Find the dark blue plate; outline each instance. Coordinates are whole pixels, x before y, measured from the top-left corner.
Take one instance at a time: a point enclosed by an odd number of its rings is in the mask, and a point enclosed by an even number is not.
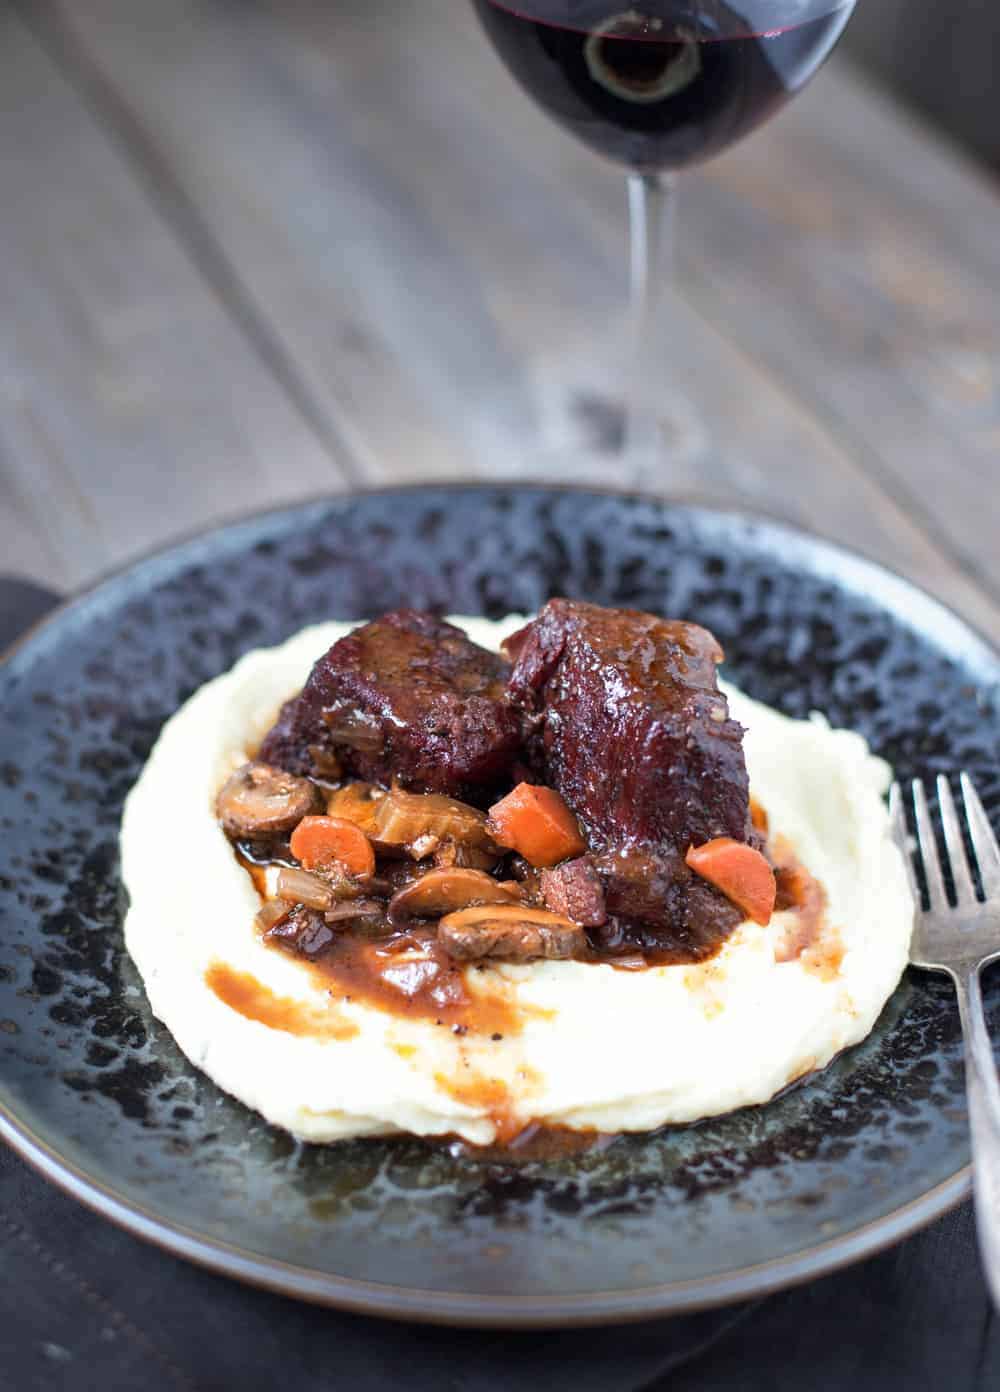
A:
[[[969,1191],[968,1153],[959,1028],[948,988],[922,978],[905,979],[870,1039],[807,1084],[767,1106],[652,1136],[621,1139],[604,1152],[518,1167],[459,1158],[410,1139],[303,1148],[230,1099],[187,1063],[149,1012],[139,980],[123,952],[116,841],[122,803],[164,721],[191,692],[250,648],[277,642],[310,621],[368,616],[403,603],[498,617],[561,593],[697,619],[722,639],[731,676],[754,695],[800,717],[813,708],[862,731],[903,777],[969,769],[995,821],[1000,810],[996,709],[1000,658],[957,617],[881,567],[772,522],[658,501],[567,490],[425,487],[326,501],[252,519],[190,541],[107,580],[32,632],[0,670],[0,1132],[51,1179],[130,1230],[220,1271],[318,1301],[400,1317],[505,1325],[616,1321],[718,1304],[814,1276],[875,1250],[936,1217]],[[163,875],[184,872],[171,862],[169,828],[164,828]],[[989,991],[990,1014],[1000,1022],[1000,990]]]

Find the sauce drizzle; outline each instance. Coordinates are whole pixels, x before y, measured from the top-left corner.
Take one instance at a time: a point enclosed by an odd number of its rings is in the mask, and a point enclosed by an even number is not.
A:
[[[367,940],[349,932],[340,933],[320,958],[307,966],[315,984],[329,993],[333,1000],[358,1001],[399,1018],[429,1021],[460,1036],[471,1033],[497,1041],[520,1034],[527,1020],[551,1018],[553,1013],[517,1000],[515,985],[499,979],[495,970],[457,965],[437,942],[432,930],[407,930],[385,939]]]
[[[280,1032],[300,1036],[343,1040],[358,1035],[358,1025],[344,1018],[335,1009],[323,1010],[292,998],[277,995],[250,973],[238,971],[221,962],[214,962],[205,973],[205,982],[221,1002],[242,1016]]]
[[[818,952],[828,934],[827,917],[827,896],[824,886],[795,856],[785,838],[777,835],[769,846],[769,850],[777,865],[775,872],[777,884],[776,912],[794,910],[794,919],[775,944],[774,954],[777,964],[800,959],[808,966],[810,957]],[[839,967],[839,958],[834,968]]]

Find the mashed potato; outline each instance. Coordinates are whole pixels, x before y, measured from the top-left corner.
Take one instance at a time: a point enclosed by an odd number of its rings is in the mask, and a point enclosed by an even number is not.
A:
[[[143,977],[151,1005],[190,1060],[228,1092],[300,1138],[318,1142],[399,1131],[456,1135],[482,1145],[533,1121],[587,1130],[646,1130],[760,1103],[868,1034],[906,965],[913,913],[902,857],[891,840],[883,796],[891,772],[856,733],[831,729],[820,716],[796,722],[724,685],[734,717],[747,727],[745,747],[752,792],[797,857],[825,887],[828,902],[821,926],[797,955],[790,955],[797,915],[778,912],[766,928],[744,921],[710,962],[629,971],[574,960],[467,968],[468,992],[501,1008],[511,1027],[464,1034],[329,992],[310,965],[261,943],[253,931],[258,895],[213,816],[216,789],[266,732],[281,702],[301,687],[314,660],[352,626],[331,622],[306,629],[279,647],[249,653],[230,672],[204,686],[168,721],[125,808],[121,837],[123,875],[132,902],[125,923],[126,944]],[[513,617],[501,623],[457,618],[473,640],[492,648],[524,621]],[[170,826],[169,869],[163,855],[163,827]]]

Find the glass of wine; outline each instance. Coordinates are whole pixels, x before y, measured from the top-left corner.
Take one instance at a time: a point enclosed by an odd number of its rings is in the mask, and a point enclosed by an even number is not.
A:
[[[662,361],[658,340],[661,294],[669,281],[673,239],[674,184],[676,172],[711,158],[760,125],[803,88],[835,46],[855,6],[851,0],[633,0],[472,0],[489,38],[514,78],[544,110],[591,148],[627,169],[630,228],[631,322],[624,380],[617,384],[623,411],[624,462],[636,480],[661,478],[670,465],[661,404],[664,381],[650,381],[650,365]]]

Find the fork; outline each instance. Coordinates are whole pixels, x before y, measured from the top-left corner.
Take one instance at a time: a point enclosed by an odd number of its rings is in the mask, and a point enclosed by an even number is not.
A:
[[[974,851],[985,899],[979,900],[966,854],[962,825],[947,777],[936,777],[937,796],[955,899],[953,907],[949,901],[926,793],[922,781],[912,782],[918,856],[923,868],[929,907],[923,911],[911,853],[900,786],[894,783],[889,799],[894,839],[903,852],[916,908],[910,961],[914,967],[950,975],[956,990],[966,1053],[965,1069],[973,1164],[973,1183],[977,1228],[984,1271],[995,1304],[1000,1308],[1000,1084],[984,1013],[980,982],[980,969],[1000,957],[1000,847],[969,775],[963,771],[960,778],[968,837]]]

